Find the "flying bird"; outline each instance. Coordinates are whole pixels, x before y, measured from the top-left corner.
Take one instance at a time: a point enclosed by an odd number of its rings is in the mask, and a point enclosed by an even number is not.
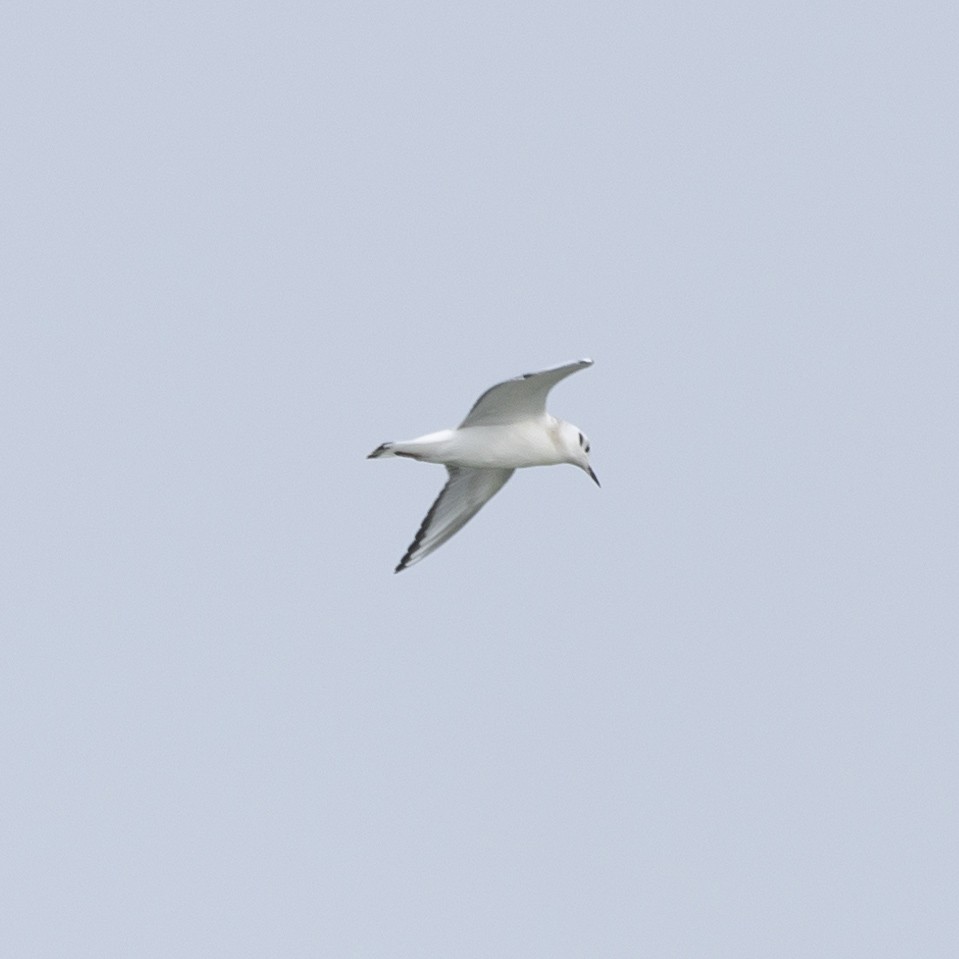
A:
[[[491,387],[480,396],[458,428],[442,430],[410,440],[383,443],[367,456],[371,459],[396,456],[446,465],[448,480],[425,517],[413,541],[395,569],[397,573],[417,563],[451,538],[501,489],[517,468],[568,463],[581,468],[600,486],[589,460],[590,442],[576,426],[551,416],[546,410],[546,397],[552,387],[562,379],[593,364],[588,358],[539,372],[524,374]]]

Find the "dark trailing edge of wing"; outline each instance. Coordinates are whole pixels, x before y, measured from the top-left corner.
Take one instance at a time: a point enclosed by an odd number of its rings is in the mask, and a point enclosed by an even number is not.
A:
[[[421,544],[430,526],[438,506],[444,495],[447,491],[452,481],[452,474],[450,476],[431,506],[423,520],[412,542],[396,567],[394,573],[400,572],[407,568]]]

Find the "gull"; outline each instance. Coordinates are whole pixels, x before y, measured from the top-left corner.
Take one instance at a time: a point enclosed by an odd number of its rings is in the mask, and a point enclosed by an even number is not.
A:
[[[445,465],[449,478],[424,519],[412,542],[395,569],[396,574],[417,563],[451,538],[502,488],[517,468],[568,463],[581,468],[600,486],[589,461],[590,443],[578,427],[554,417],[546,411],[546,397],[552,387],[564,378],[593,364],[589,358],[534,373],[527,373],[495,385],[481,395],[458,428],[442,430],[410,440],[383,443],[366,457],[370,459],[396,456]]]

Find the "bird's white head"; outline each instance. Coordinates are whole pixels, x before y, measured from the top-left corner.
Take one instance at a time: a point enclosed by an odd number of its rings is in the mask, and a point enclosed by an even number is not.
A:
[[[582,469],[593,479],[597,486],[601,485],[589,462],[590,443],[587,437],[574,425],[563,421],[560,426],[559,435],[565,457],[565,461]]]

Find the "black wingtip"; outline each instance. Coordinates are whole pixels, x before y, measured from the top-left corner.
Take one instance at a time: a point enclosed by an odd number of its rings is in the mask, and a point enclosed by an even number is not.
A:
[[[411,564],[414,552],[418,546],[421,538],[422,529],[417,535],[417,537],[407,550],[394,570],[394,574],[401,572],[408,568]]]

